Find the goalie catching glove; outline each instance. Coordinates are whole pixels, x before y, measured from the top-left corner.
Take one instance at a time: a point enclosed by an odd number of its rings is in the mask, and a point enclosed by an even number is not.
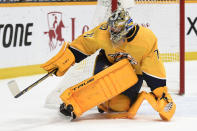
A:
[[[68,49],[68,45],[70,45],[66,42],[65,42],[61,49],[58,53],[57,55],[56,55],[51,59],[45,63],[41,65],[41,69],[42,68],[48,72],[50,72],[56,69],[58,70],[55,73],[56,76],[60,76],[64,75],[67,70],[75,63],[75,58],[72,52]]]

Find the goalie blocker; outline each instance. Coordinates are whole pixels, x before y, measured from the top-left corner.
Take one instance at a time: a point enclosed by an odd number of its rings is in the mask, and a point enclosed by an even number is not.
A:
[[[65,111],[67,112],[61,112],[66,115],[70,115],[72,114],[73,118],[79,117],[80,116],[85,112],[94,107],[110,99],[115,96],[116,96],[135,84],[138,80],[138,79],[131,65],[127,59],[124,59],[120,61],[111,66],[95,75],[87,79],[76,85],[67,89],[62,93],[60,97],[62,100],[64,104],[60,106],[60,111],[62,110],[61,108],[65,108],[66,110]]]

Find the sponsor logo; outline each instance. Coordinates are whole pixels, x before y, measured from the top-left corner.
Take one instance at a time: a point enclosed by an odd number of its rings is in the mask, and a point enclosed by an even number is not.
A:
[[[134,25],[138,24],[138,25],[148,28],[150,27],[150,23],[146,22],[144,23],[134,23]]]
[[[93,81],[94,81],[94,78],[92,78],[84,82],[78,86],[74,87],[73,90],[79,89],[80,88],[84,86]]]
[[[62,29],[65,28],[64,24],[62,20],[62,13],[60,12],[49,12],[47,15],[48,26],[49,30],[43,33],[46,35],[48,35],[49,39],[49,43],[48,44],[51,52],[53,50],[58,46],[61,46],[64,41],[64,38],[62,36]]]
[[[193,31],[196,35],[197,37],[197,29],[195,25],[197,21],[197,17],[193,20],[189,17],[187,17],[187,19],[190,25],[190,27],[187,33],[187,35],[191,35],[189,34]]]
[[[16,24],[0,24],[0,41],[1,45],[5,48],[21,46],[30,46],[32,44],[31,40],[32,32],[31,32],[33,25],[33,23],[21,24],[23,23],[18,23]]]
[[[58,12],[54,11],[56,12],[50,12],[47,14],[48,30],[49,31],[45,31],[44,34],[48,36],[48,41],[49,39],[48,45],[50,49],[50,51],[55,50],[57,46],[61,46],[65,40],[66,38],[66,36],[63,37],[62,32],[65,31],[66,26],[67,27],[71,27],[71,40],[73,41],[75,38],[75,26],[76,18],[70,18],[71,22],[71,25],[69,25],[65,26],[65,23],[63,21],[63,14],[62,12]],[[89,26],[88,25],[84,25],[82,29],[82,34],[87,31],[89,30]]]

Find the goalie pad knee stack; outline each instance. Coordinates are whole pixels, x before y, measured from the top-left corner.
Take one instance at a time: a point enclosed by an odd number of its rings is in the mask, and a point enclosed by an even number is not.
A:
[[[88,110],[110,99],[115,96],[116,96],[135,84],[138,80],[138,79],[131,65],[127,59],[124,59],[120,61],[111,66],[95,75],[89,78],[74,86],[67,89],[61,94],[60,98],[61,98],[65,105],[72,105],[73,109],[73,113],[78,117]]]

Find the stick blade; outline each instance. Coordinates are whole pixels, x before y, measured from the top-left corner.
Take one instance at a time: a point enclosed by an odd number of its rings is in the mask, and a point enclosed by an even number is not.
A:
[[[16,96],[20,91],[18,86],[15,80],[10,81],[8,83],[8,87],[13,96]]]

